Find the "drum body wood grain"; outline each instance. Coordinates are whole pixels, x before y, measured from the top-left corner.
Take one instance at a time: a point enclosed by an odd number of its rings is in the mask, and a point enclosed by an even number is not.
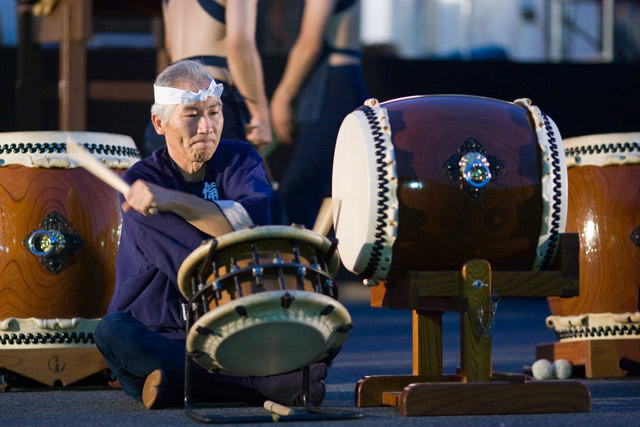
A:
[[[19,132],[0,134],[0,232],[0,319],[33,317],[41,319],[72,318],[98,318],[105,314],[111,297],[115,280],[115,259],[118,248],[121,216],[118,195],[115,191],[83,169],[76,167],[66,153],[65,144],[66,132]],[[97,157],[121,170],[126,168],[139,157],[131,139],[125,136],[84,132],[70,132],[76,140],[94,152]],[[51,254],[35,254],[46,250],[51,233],[65,241]]]
[[[529,270],[534,266],[543,267],[553,258],[558,233],[563,231],[567,197],[562,187],[566,176],[563,154],[556,146],[562,141],[552,121],[524,100],[514,103],[471,96],[416,96],[363,106],[345,119],[340,130],[334,158],[333,197],[339,200],[341,206],[334,211],[334,220],[341,258],[347,269],[373,280],[398,277],[408,270],[438,271],[443,270],[459,270],[466,261],[475,258],[486,258],[495,270]],[[470,178],[465,178],[465,160],[479,159],[477,168],[467,166]]]

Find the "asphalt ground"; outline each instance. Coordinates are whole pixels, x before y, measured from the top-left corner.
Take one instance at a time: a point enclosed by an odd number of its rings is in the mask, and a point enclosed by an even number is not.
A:
[[[285,425],[352,425],[515,426],[640,426],[640,377],[585,379],[583,370],[575,369],[572,378],[587,386],[591,394],[591,411],[578,413],[550,413],[519,415],[464,415],[403,417],[395,407],[356,408],[354,404],[354,392],[357,381],[365,376],[412,374],[412,344],[411,311],[371,308],[368,299],[368,289],[357,283],[342,285],[341,301],[350,312],[354,326],[340,353],[332,363],[326,382],[327,393],[321,409],[356,412],[362,415],[361,419],[291,422]],[[32,383],[19,381],[7,391],[0,394],[0,425],[13,426],[59,425],[65,426],[170,425],[198,425],[197,421],[187,416],[183,407],[150,411],[119,390],[111,389],[95,377],[61,388],[49,388]],[[545,298],[505,298],[498,305],[492,337],[492,367],[495,372],[525,373],[535,359],[535,346],[541,343],[555,341],[554,333],[544,323],[549,311]],[[460,363],[459,318],[458,313],[446,313],[443,318],[443,372],[453,374]],[[233,417],[237,421],[255,416],[257,421],[272,420],[263,408],[224,404],[193,407],[196,413],[212,417]],[[242,425],[265,425],[261,422]]]

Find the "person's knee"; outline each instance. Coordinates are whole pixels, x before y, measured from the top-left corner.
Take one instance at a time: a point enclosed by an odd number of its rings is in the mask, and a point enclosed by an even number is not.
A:
[[[121,329],[117,326],[122,322],[125,321],[126,317],[131,317],[127,313],[121,312],[114,312],[108,314],[101,318],[94,332],[94,339],[98,348],[107,346],[111,339],[118,336],[118,331]]]

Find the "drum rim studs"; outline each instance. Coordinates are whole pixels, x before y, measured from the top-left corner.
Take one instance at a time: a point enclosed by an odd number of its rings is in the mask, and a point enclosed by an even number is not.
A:
[[[292,304],[295,299],[295,297],[288,292],[286,292],[281,296],[280,300],[281,302],[281,306],[286,309],[290,308]]]

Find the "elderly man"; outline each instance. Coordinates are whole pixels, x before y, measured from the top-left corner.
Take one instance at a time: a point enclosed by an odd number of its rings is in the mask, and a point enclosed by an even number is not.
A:
[[[272,137],[267,96],[265,90],[261,59],[255,41],[258,8],[257,0],[163,0],[162,5],[165,34],[165,46],[172,62],[188,59],[201,61],[213,77],[224,86],[223,102],[226,125],[223,131],[225,139],[237,139],[249,141],[258,149],[272,141]],[[144,152],[148,154],[164,144],[164,137],[155,133],[150,125],[145,132]]]
[[[198,61],[181,61],[169,67],[158,76],[154,86],[155,98],[151,119],[157,132],[166,137],[166,146],[132,166],[122,177],[131,185],[129,193],[124,196],[122,230],[116,265],[116,285],[108,313],[95,330],[96,344],[126,394],[140,400],[150,409],[179,403],[183,395],[185,346],[185,323],[182,306],[186,301],[178,289],[177,274],[183,260],[205,239],[256,224],[268,224],[270,220],[269,201],[270,188],[259,156],[251,145],[245,142],[220,139],[223,123],[221,88]],[[196,400],[213,402],[232,401],[260,404],[267,399],[290,405],[302,404],[302,371],[267,377],[242,378],[209,373],[193,362],[193,393]],[[319,404],[324,397],[326,368],[323,364],[311,365],[311,403]]]
[[[172,62],[188,59],[202,62],[207,70],[224,88],[222,96],[225,123],[222,136],[225,139],[236,139],[250,142],[259,152],[272,141],[272,134],[267,96],[265,91],[262,64],[256,44],[256,28],[258,8],[257,0],[163,0],[162,5],[166,49]],[[145,157],[158,148],[164,146],[164,135],[156,133],[150,123],[145,132],[145,140],[141,148]],[[272,222],[280,224],[289,224],[277,192],[273,191],[271,195]]]

